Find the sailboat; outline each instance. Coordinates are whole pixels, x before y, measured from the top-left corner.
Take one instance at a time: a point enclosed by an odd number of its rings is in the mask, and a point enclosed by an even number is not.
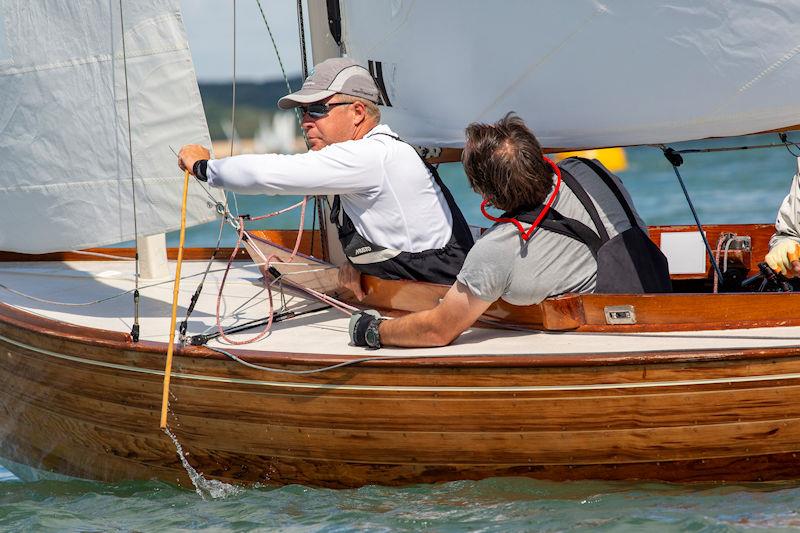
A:
[[[353,305],[334,283],[342,252],[325,225],[297,240],[297,231],[248,232],[247,248],[226,250],[186,249],[178,300],[184,316],[198,280],[205,280],[171,364],[167,367],[176,249],[165,250],[161,233],[178,228],[182,185],[170,147],[209,141],[177,0],[54,2],[2,1],[0,52],[0,181],[3,193],[0,281],[0,458],[21,477],[44,472],[105,481],[154,478],[190,485],[173,441],[158,425],[166,374],[171,371],[167,419],[191,466],[207,477],[228,482],[353,487],[369,484],[391,485],[513,475],[549,479],[641,479],[683,482],[780,480],[800,478],[800,297],[790,292],[712,292],[713,275],[722,264],[722,289],[733,271],[742,279],[753,279],[773,228],[767,225],[653,227],[650,235],[670,259],[675,293],[655,295],[566,294],[526,308],[497,302],[475,326],[447,348],[368,351],[347,345],[347,315],[329,306],[332,298]],[[749,3],[692,1],[664,3],[521,1],[494,6],[453,1],[306,1],[314,62],[346,53],[369,67],[385,92],[384,120],[432,159],[445,160],[458,153],[467,122],[493,120],[513,109],[531,125],[544,146],[553,151],[676,142],[794,128],[800,121],[800,107],[792,91],[800,81],[794,22],[800,18],[800,2]],[[435,306],[445,286],[365,278],[366,305],[396,314]],[[187,195],[189,225],[227,214],[223,198],[193,182]],[[263,317],[271,309],[273,330],[250,343],[254,330],[235,331]],[[135,238],[138,249],[96,248]],[[229,340],[216,336],[217,314]],[[287,262],[258,260],[274,254]],[[718,252],[707,255],[705,240]]]

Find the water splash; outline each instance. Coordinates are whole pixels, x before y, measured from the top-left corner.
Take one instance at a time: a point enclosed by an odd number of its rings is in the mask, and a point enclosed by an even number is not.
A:
[[[205,501],[207,496],[213,499],[223,499],[232,496],[241,494],[244,490],[238,487],[216,480],[207,479],[190,464],[186,458],[181,445],[174,434],[168,428],[164,428],[164,432],[169,436],[175,445],[177,454],[193,485],[198,495]]]

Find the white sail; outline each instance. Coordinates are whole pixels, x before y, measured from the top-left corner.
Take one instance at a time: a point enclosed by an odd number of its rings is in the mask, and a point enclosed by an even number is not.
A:
[[[177,0],[123,0],[121,24],[119,0],[0,0],[0,199],[0,250],[36,253],[111,244],[134,238],[133,188],[136,192],[136,211],[139,236],[179,228],[183,177],[171,149],[193,142],[210,146],[209,136]],[[195,182],[190,187],[187,222],[195,225],[215,218],[206,195]],[[131,180],[125,74],[121,25],[125,30],[124,38],[132,137],[134,187]]]
[[[686,0],[635,2],[616,0],[509,0],[494,3],[472,0],[385,0],[379,1],[341,0],[343,52],[366,65],[372,60],[374,69],[380,66],[390,106],[384,109],[385,120],[406,139],[419,145],[461,146],[465,126],[472,121],[494,121],[513,109],[525,119],[546,147],[577,148],[657,143],[752,133],[800,124],[800,101],[795,93],[800,85],[800,42],[796,22],[800,20],[800,0]]]

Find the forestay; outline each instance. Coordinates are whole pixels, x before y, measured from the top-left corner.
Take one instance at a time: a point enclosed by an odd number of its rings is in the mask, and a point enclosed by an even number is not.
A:
[[[0,250],[38,253],[116,243],[134,238],[134,223],[125,82],[119,1],[99,0],[0,0],[0,39],[0,135],[0,228]],[[179,227],[182,179],[170,148],[192,143],[211,144],[177,0],[124,0],[123,8],[138,228],[139,235],[159,233]],[[189,225],[215,218],[204,192],[195,184],[191,185],[188,212]]]
[[[391,107],[385,109],[384,118],[404,139],[422,146],[461,146],[465,126],[472,121],[493,121],[513,109],[528,122],[544,146],[552,148],[579,148],[659,143],[752,133],[800,124],[800,103],[795,94],[800,84],[800,47],[796,25],[800,17],[800,0],[681,0],[666,2],[520,0],[498,3],[458,0],[419,1],[411,0],[375,1],[341,0],[343,51],[381,75]]]

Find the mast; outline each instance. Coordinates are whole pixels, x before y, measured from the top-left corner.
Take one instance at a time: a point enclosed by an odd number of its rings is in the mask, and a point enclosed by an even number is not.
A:
[[[341,45],[341,20],[339,0],[307,0],[309,26],[313,64],[317,64],[327,59],[344,55]],[[321,239],[323,243],[323,255],[325,260],[337,265],[343,264],[346,259],[335,231],[328,231],[329,209],[333,197],[328,197],[328,203],[321,200],[317,202]],[[302,28],[301,0],[298,0],[298,6],[299,22],[301,30],[301,42],[304,73],[304,77],[308,75],[305,52],[305,41]]]
[[[327,59],[341,56],[346,52],[341,45],[341,17],[340,4],[338,0],[307,0],[308,14],[313,64],[317,64]]]

